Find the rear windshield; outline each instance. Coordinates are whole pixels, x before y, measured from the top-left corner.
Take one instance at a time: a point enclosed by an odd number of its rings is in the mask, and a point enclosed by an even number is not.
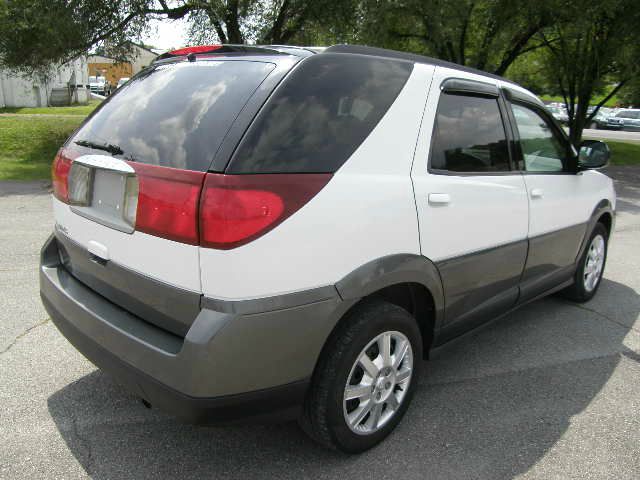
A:
[[[156,66],[133,78],[116,92],[79,130],[70,141],[77,142],[117,146],[122,152],[122,158],[148,164],[200,171],[206,171],[223,139],[238,114],[256,89],[276,65],[270,63],[251,61],[201,61]]]
[[[231,173],[333,173],[348,159],[375,127],[401,91],[413,68],[413,63],[361,56],[334,54],[322,54],[306,58],[274,94],[256,119],[237,150],[227,171]]]

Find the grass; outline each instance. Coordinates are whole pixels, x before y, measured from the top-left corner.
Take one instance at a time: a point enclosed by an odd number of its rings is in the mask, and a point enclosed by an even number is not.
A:
[[[46,179],[50,178],[51,163],[58,149],[81,122],[84,118],[72,117],[15,117],[0,117],[0,180],[25,180]]]
[[[87,115],[93,111],[101,102],[98,100],[90,100],[87,105],[78,105],[63,107],[42,107],[38,108],[18,107],[12,107],[0,108],[0,113],[27,114],[44,114],[67,115]]]
[[[545,102],[558,102],[564,104],[564,98],[561,96],[541,95],[540,98]],[[606,107],[612,108],[621,103],[617,96],[615,95],[607,101],[604,105]],[[606,95],[595,95],[591,100],[590,105],[596,105],[605,98]]]
[[[629,143],[605,140],[611,151],[611,165],[633,165],[640,166],[640,144],[636,143]]]

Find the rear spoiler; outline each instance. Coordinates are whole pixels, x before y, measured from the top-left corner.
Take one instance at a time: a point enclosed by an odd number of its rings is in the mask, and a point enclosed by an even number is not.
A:
[[[279,45],[255,46],[218,44],[216,45],[210,45],[192,46],[165,52],[154,59],[154,62],[175,58],[185,57],[195,59],[195,55],[283,55],[308,56],[318,52],[318,47],[312,47],[308,48]]]

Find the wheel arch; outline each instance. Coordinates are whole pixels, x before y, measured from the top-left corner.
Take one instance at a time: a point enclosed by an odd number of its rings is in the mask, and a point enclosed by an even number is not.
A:
[[[380,258],[363,265],[335,284],[336,289],[343,300],[348,304],[348,308],[343,312],[326,341],[325,345],[339,327],[346,315],[360,304],[372,298],[379,298],[404,308],[415,318],[422,335],[423,343],[423,351],[426,357],[440,327],[444,314],[444,293],[438,269],[430,260],[423,256],[410,254],[398,254]]]
[[[615,223],[615,213],[612,207],[611,202],[607,199],[602,199],[593,210],[591,215],[587,223],[587,227],[577,256],[576,257],[576,263],[581,258],[587,246],[588,241],[592,231],[597,223],[602,223],[607,230],[609,236],[612,234]]]

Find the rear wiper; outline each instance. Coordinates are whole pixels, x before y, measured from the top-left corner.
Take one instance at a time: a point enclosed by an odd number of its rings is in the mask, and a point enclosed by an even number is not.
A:
[[[95,149],[100,150],[106,151],[114,155],[121,155],[125,152],[118,146],[113,144],[105,143],[99,143],[86,140],[79,140],[74,142],[77,145]]]

